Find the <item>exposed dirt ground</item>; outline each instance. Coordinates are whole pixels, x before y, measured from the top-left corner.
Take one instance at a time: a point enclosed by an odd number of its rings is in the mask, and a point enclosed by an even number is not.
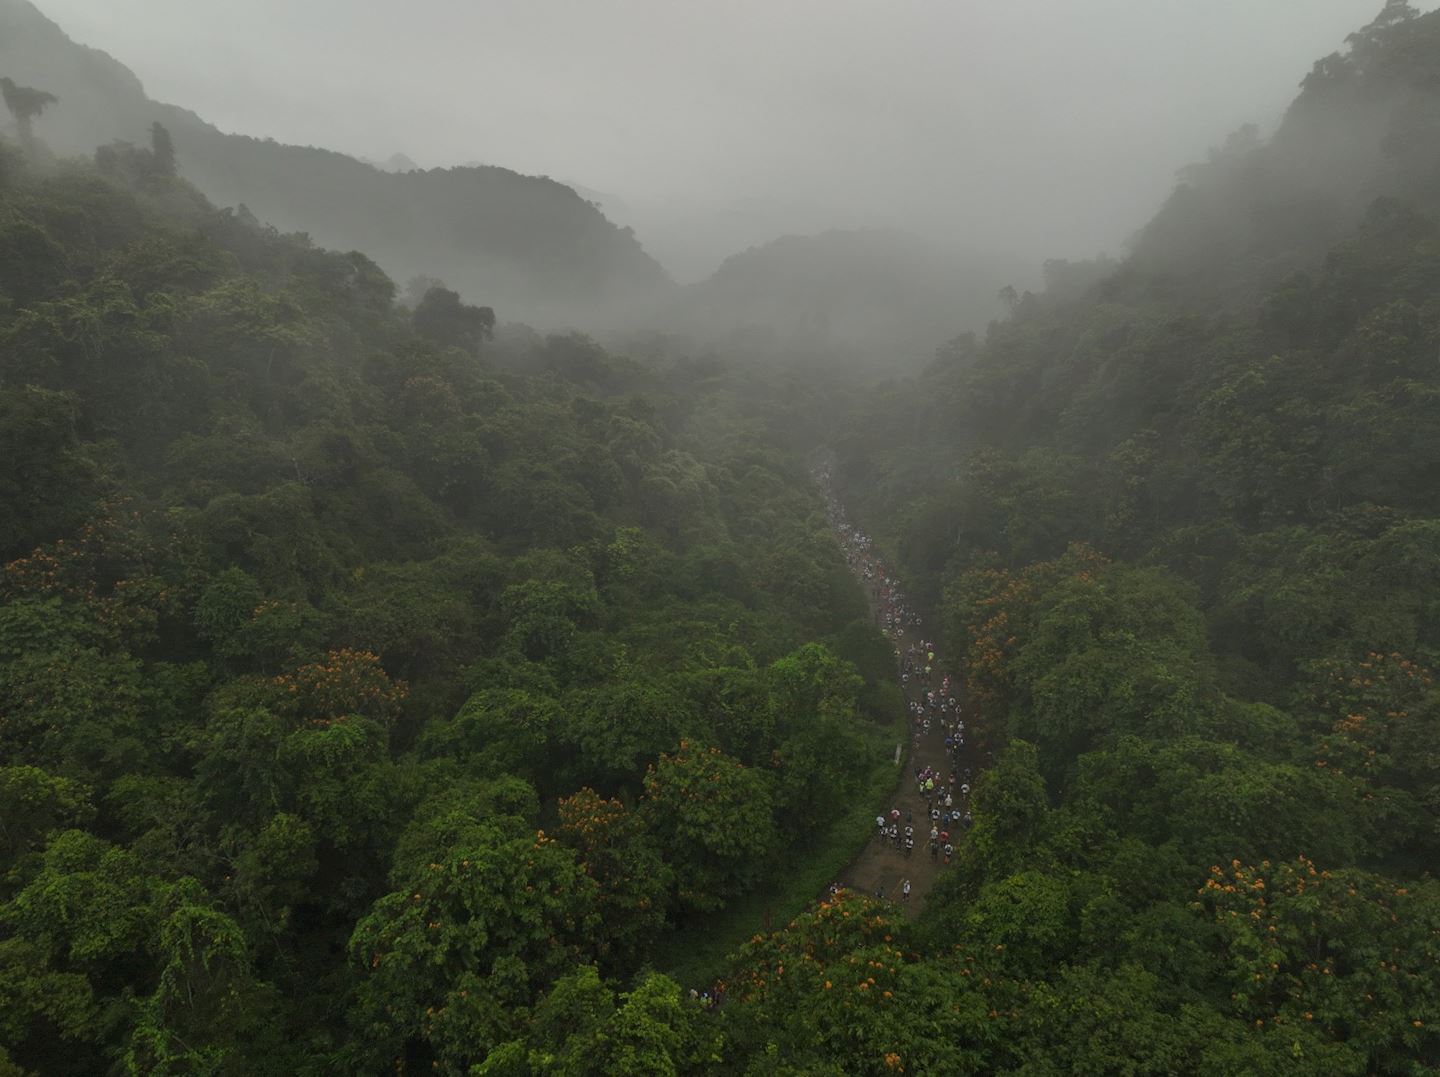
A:
[[[902,813],[902,833],[905,813],[912,813],[916,835],[915,849],[908,855],[888,841],[873,836],[861,854],[843,871],[837,881],[844,887],[873,897],[880,893],[899,904],[902,909],[918,912],[935,881],[945,868],[943,851],[932,860],[928,850],[929,810],[913,775],[927,766],[943,775],[969,767],[977,777],[987,761],[976,745],[980,739],[974,735],[974,717],[967,708],[962,717],[971,731],[958,764],[952,764],[944,746],[945,732],[935,721],[930,732],[920,736],[917,746],[904,745],[905,754],[898,786],[892,800],[883,807],[886,814],[894,807]],[[893,640],[903,652],[914,641],[933,638],[924,624],[906,628],[904,636]],[[937,652],[931,676],[931,685],[939,685],[948,670],[952,675],[952,685],[960,682],[944,655]],[[905,692],[907,700],[920,698],[925,689],[913,675]],[[951,828],[952,843],[958,848],[966,836],[963,826]],[[872,603],[872,612],[879,608],[874,589],[862,579]],[[908,878],[913,889],[908,900],[902,900],[902,883]],[[957,807],[962,801],[957,782],[953,797]]]

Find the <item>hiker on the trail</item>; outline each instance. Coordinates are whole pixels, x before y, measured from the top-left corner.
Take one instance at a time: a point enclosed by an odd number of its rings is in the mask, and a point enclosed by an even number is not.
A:
[[[943,847],[945,857],[944,862],[949,865],[953,854],[953,846],[947,842]]]
[[[908,901],[911,891],[911,882],[907,877],[902,884],[902,900]]]

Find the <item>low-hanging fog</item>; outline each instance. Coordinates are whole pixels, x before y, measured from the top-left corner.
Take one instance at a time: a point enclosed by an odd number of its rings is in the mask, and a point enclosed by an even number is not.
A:
[[[571,182],[623,224],[682,282],[705,277],[727,256],[785,233],[895,226],[1025,261],[1113,252],[1168,194],[1175,170],[1244,122],[1270,129],[1315,58],[1335,50],[1380,8],[1380,0],[830,0],[749,0],[706,4],[656,0],[488,0],[412,0],[404,5],[357,0],[251,0],[246,5],[199,0],[45,0],[42,7],[76,39],[125,59],[154,98],[184,104],[226,130],[334,149],[379,161],[401,152],[423,168],[480,161]]]

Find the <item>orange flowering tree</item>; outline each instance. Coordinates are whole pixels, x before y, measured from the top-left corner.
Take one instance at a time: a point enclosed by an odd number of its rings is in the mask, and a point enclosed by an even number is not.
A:
[[[1303,855],[1288,862],[1214,865],[1199,892],[1196,907],[1215,923],[1230,989],[1230,1010],[1258,1026],[1313,1026],[1330,1037],[1355,1072],[1415,1072],[1440,1049],[1440,885],[1431,880],[1408,886],[1360,870],[1325,871]]]
[[[1318,751],[1316,765],[1361,777],[1374,784],[1403,784],[1416,761],[1433,774],[1432,760],[1407,758],[1416,748],[1425,756],[1426,698],[1434,687],[1434,673],[1426,666],[1397,653],[1370,652],[1358,660],[1323,659],[1309,666],[1309,684],[1300,694],[1329,726]]]
[[[1434,672],[1423,663],[1398,652],[1382,653],[1370,650],[1362,659],[1325,658],[1309,664],[1299,696],[1325,718],[1340,719],[1355,714],[1401,718],[1434,686]]]
[[[1019,640],[1017,628],[1033,597],[1033,584],[1028,573],[1016,574],[1004,569],[984,568],[965,573],[947,590],[947,608],[951,639],[964,641],[964,681],[969,699],[981,711],[1003,715],[1013,687],[1008,665],[1018,650]]]
[[[617,799],[606,799],[587,787],[559,801],[560,825],[554,836],[575,851],[581,867],[598,885],[598,910],[606,929],[599,950],[607,964],[630,969],[652,937],[663,929],[672,874],[638,816]]]
[[[409,692],[404,682],[392,682],[374,653],[346,649],[329,651],[324,661],[301,666],[276,678],[274,683],[281,691],[286,710],[312,725],[325,725],[354,716],[366,717],[383,724],[393,722]]]
[[[1060,559],[1032,564],[1018,571],[980,566],[958,576],[946,590],[945,611],[948,635],[964,647],[964,679],[967,692],[981,713],[1004,717],[1016,697],[1015,661],[1030,637],[1039,605],[1048,590],[1063,579],[1072,578],[1085,582],[1094,578],[1109,562],[1084,544],[1076,544]]]
[[[1301,696],[1330,726],[1319,740],[1314,766],[1365,782],[1367,812],[1381,844],[1386,848],[1425,850],[1440,856],[1440,701],[1432,669],[1398,652],[1371,652],[1356,660],[1325,659],[1311,665],[1309,682]]]
[[[110,644],[145,645],[152,641],[162,617],[181,617],[185,587],[160,577],[155,566],[168,553],[149,537],[140,513],[121,501],[100,503],[95,514],[67,536],[38,547],[6,563],[0,573],[0,599],[10,602],[25,600],[56,600],[84,611],[97,634]]]
[[[833,898],[820,902],[779,931],[753,936],[734,958],[732,973],[725,983],[727,1036],[743,1055],[766,1050],[775,1051],[799,1072],[837,1072],[879,1075],[902,1073],[982,1073],[974,1041],[976,1026],[984,1021],[985,1002],[969,990],[971,969],[956,963],[922,962],[909,939],[912,929],[886,905],[843,890]]]

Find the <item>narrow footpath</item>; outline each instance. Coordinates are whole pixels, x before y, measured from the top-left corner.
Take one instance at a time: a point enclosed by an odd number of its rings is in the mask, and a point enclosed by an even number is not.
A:
[[[868,596],[874,622],[893,644],[907,706],[908,743],[901,744],[902,764],[898,788],[883,809],[866,847],[835,881],[842,888],[896,902],[900,908],[918,912],[931,888],[947,866],[944,844],[958,848],[968,835],[969,789],[987,762],[974,729],[968,729],[972,716],[965,709],[959,678],[936,649],[935,638],[900,591],[896,579],[874,551],[867,537],[849,524],[833,489],[829,469],[821,466],[815,476],[825,498],[833,531]],[[933,775],[933,790],[922,790],[922,777]],[[907,849],[906,828],[911,828],[913,847]],[[939,832],[932,854],[931,828]],[[911,885],[908,897],[903,893],[906,880]]]

